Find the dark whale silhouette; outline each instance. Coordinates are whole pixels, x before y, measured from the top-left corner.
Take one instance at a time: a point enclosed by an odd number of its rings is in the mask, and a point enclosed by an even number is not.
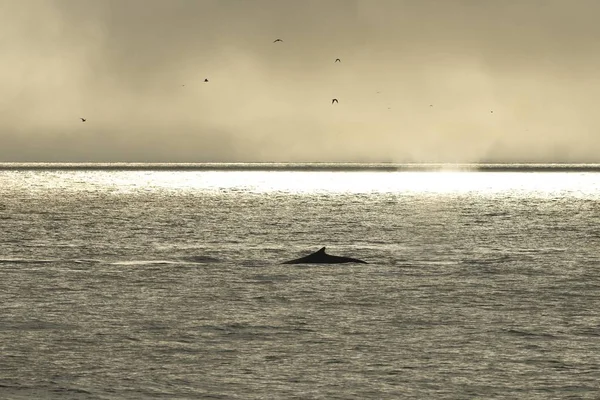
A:
[[[282,264],[304,264],[308,263],[313,264],[326,264],[349,263],[361,263],[368,264],[365,261],[353,258],[348,257],[344,257],[329,255],[325,253],[325,246],[316,252],[304,257],[284,262]]]

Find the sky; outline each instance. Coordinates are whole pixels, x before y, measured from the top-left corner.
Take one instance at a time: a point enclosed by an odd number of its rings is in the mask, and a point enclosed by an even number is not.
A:
[[[596,0],[69,0],[0,0],[0,162],[461,162],[600,162],[600,23],[600,2]]]

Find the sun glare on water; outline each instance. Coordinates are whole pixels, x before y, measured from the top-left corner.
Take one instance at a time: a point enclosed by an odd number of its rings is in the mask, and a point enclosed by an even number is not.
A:
[[[454,194],[477,192],[482,194],[520,191],[547,195],[564,193],[581,194],[600,193],[600,173],[530,173],[508,172],[274,172],[260,172],[253,176],[237,176],[222,180],[222,176],[206,177],[213,185],[227,185],[231,188],[239,187],[259,192],[269,192],[274,191],[298,193],[395,193],[416,194],[423,193]]]
[[[578,196],[600,196],[600,173],[592,172],[436,172],[394,172],[352,171],[348,172],[300,171],[115,171],[99,173],[86,173],[86,179],[78,178],[78,183],[86,183],[110,188],[117,191],[161,190],[183,192],[226,192],[265,193],[274,192],[300,194],[349,194],[390,193],[411,195],[424,194],[460,194],[465,193],[494,194],[506,192],[519,192],[525,194],[547,196],[568,194]]]
[[[13,179],[20,181],[28,190],[93,191],[97,190],[115,193],[140,192],[207,193],[285,193],[302,195],[321,194],[387,194],[410,195],[428,194],[451,195],[469,194],[490,195],[517,193],[526,196],[570,196],[600,198],[600,170],[588,171],[530,171],[520,170],[502,171],[446,170],[413,171],[381,170],[342,170],[224,169],[142,169],[138,170],[116,169],[47,169],[38,170],[22,169],[8,170],[0,175],[0,188],[6,178],[6,185]]]

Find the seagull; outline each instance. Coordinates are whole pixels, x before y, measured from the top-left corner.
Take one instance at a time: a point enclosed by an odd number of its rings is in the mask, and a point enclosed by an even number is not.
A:
[[[490,113],[493,113],[495,111],[491,110]]]
[[[433,104],[430,104],[429,107],[433,107]]]
[[[208,82],[210,81],[206,78],[205,77],[204,82]]]
[[[336,58],[335,62],[340,62],[342,61],[338,58]]]
[[[276,39],[276,41],[275,39],[273,43],[279,42],[283,42],[283,40],[281,39]]]
[[[82,122],[86,122],[86,119],[84,118],[80,118]]]
[[[340,103],[337,101],[339,100],[335,98],[333,99],[332,100],[332,104],[336,103]]]

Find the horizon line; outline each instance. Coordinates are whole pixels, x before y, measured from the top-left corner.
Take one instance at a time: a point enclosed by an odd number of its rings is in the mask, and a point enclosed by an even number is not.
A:
[[[275,170],[286,171],[390,171],[462,171],[466,172],[489,171],[540,171],[558,172],[565,171],[600,172],[600,163],[440,163],[407,163],[379,162],[375,163],[363,162],[197,162],[55,162],[0,162],[0,170],[193,170],[218,171],[223,170],[236,171],[271,171]]]

